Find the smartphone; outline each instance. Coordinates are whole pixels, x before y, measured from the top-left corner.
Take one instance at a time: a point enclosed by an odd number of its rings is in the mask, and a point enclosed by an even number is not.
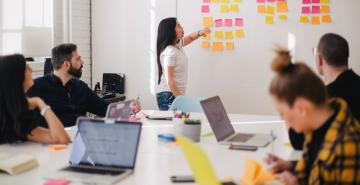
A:
[[[231,144],[229,147],[230,150],[239,150],[252,151],[256,151],[258,148],[259,147],[253,146],[237,145]]]
[[[177,183],[191,182],[195,182],[194,178],[192,176],[188,175],[179,175],[175,176],[172,176],[170,177],[172,182]]]

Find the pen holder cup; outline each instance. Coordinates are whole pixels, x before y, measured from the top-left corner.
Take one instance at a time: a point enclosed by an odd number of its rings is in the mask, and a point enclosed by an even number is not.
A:
[[[186,120],[183,125],[182,128],[182,135],[195,142],[200,142],[201,124],[199,120]]]

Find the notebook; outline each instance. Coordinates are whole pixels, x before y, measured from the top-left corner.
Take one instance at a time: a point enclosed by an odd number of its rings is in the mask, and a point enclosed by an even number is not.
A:
[[[34,156],[23,154],[13,155],[15,154],[10,154],[0,153],[0,171],[3,171],[11,175],[16,175],[29,170],[38,166],[38,162],[36,158]]]

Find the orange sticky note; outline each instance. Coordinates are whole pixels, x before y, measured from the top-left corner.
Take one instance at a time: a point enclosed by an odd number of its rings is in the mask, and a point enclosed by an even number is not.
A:
[[[203,26],[208,27],[212,27],[213,25],[213,18],[211,17],[204,17],[203,20]]]
[[[223,37],[223,35],[221,31],[215,31],[215,38],[222,39]]]
[[[235,31],[236,33],[236,37],[241,38],[245,37],[244,36],[244,30],[243,29],[239,29]]]
[[[209,41],[202,41],[201,44],[201,48],[209,48],[210,44]]]
[[[263,168],[262,167],[259,163],[254,160],[250,159],[246,159],[246,161],[244,169],[246,169],[242,175],[240,184],[247,185],[267,184],[272,181],[275,180],[275,175],[268,171]]]
[[[320,17],[318,16],[312,16],[311,20],[311,24],[314,25],[319,25],[320,23]]]
[[[230,11],[233,12],[239,12],[239,8],[237,4],[231,4],[230,7]]]
[[[283,14],[284,15],[280,15],[277,17],[281,20],[286,20],[287,18],[287,16]]]
[[[266,6],[264,5],[258,5],[258,13],[262,14],[266,12]]]
[[[234,43],[232,42],[227,42],[226,45],[226,49],[229,50],[233,50],[234,48]]]
[[[267,14],[274,14],[275,12],[275,7],[273,6],[267,6],[266,11]]]
[[[213,46],[212,51],[217,52],[219,52],[223,50],[223,43],[221,42],[213,42]]]
[[[329,15],[326,15],[322,16],[322,22],[325,23],[331,23],[332,21],[331,16]]]
[[[308,16],[301,16],[299,20],[301,22],[299,23],[304,23],[305,24],[309,23],[309,19]]]
[[[226,32],[225,33],[225,39],[229,40],[233,39],[233,32],[232,31],[228,31]]]
[[[55,151],[59,150],[62,150],[66,148],[68,146],[64,145],[50,145],[49,144],[48,149],[53,150],[57,150]]]
[[[220,11],[221,13],[225,13],[229,12],[229,10],[228,5],[221,5],[220,7]]]
[[[268,25],[273,24],[274,24],[274,17],[272,16],[266,16],[265,19],[265,24],[270,24]]]
[[[277,12],[287,12],[288,10],[287,1],[278,1],[277,4]]]
[[[321,6],[321,13],[330,13],[330,7],[328,5],[325,5]]]

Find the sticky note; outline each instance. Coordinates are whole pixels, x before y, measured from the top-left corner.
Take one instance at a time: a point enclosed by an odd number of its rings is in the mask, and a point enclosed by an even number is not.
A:
[[[229,9],[227,5],[221,5],[220,7],[220,11],[221,13],[225,13],[229,12]]]
[[[309,23],[309,20],[308,16],[301,16],[299,20],[301,24],[302,23],[306,23],[305,24]]]
[[[275,2],[275,0],[267,0],[267,2]]]
[[[219,0],[211,0],[211,3],[219,3]]]
[[[241,26],[239,27],[243,26],[244,23],[243,18],[235,18],[235,26]]]
[[[209,41],[202,41],[201,44],[201,48],[209,48],[210,44]]]
[[[275,7],[273,6],[267,6],[266,9],[266,13],[269,14],[274,14],[275,12]]]
[[[232,19],[225,19],[224,23],[225,21],[224,25],[227,27],[232,27],[233,24],[232,21],[233,23]]]
[[[241,3],[242,0],[234,0],[235,3]]]
[[[225,34],[225,39],[229,40],[233,39],[233,32],[231,31],[226,31]]]
[[[303,4],[311,4],[311,0],[303,0]]]
[[[312,0],[313,5],[315,3],[320,3],[320,0]]]
[[[244,168],[243,176],[241,178],[241,184],[247,185],[264,184],[268,184],[276,178],[274,174],[262,167],[259,163],[254,160],[250,159],[246,159],[245,165]]]
[[[210,38],[210,34],[206,34],[202,37],[205,39],[209,40]]]
[[[217,52],[219,52],[223,50],[223,43],[221,42],[213,42],[213,44],[212,51]]]
[[[323,16],[322,17],[322,22],[325,23],[331,23],[332,21],[331,17],[329,16],[331,15],[325,15]]]
[[[220,31],[215,31],[215,38],[223,39],[221,38],[223,38],[223,33]]]
[[[308,14],[312,11],[310,11],[310,7],[309,6],[306,6],[302,7],[302,14]]]
[[[218,19],[216,20],[215,21],[215,27],[222,27],[223,26],[223,22],[222,19]]]
[[[329,0],[320,0],[321,3],[325,4],[329,3]]]
[[[321,6],[321,13],[330,13],[330,7],[328,5],[325,5]]]
[[[53,150],[62,150],[66,148],[68,146],[64,145],[50,145],[49,144],[48,149]]]
[[[257,3],[265,3],[265,0],[257,0]]]
[[[281,20],[286,20],[287,18],[287,17],[284,13],[283,15],[279,15],[278,18]]]
[[[65,179],[50,179],[46,181],[44,185],[67,185],[71,182],[69,180]]]
[[[278,1],[277,4],[277,12],[287,12],[288,10],[287,2],[285,1]]]
[[[320,17],[318,16],[312,16],[311,20],[311,24],[315,25],[319,25],[320,23]]]
[[[233,12],[239,12],[239,8],[237,4],[231,4],[230,7],[230,11]]]
[[[204,17],[203,20],[203,26],[208,27],[212,27],[213,25],[213,18],[211,17]]]
[[[209,13],[210,9],[209,10],[209,5],[203,5],[201,9],[201,12],[204,13]]]
[[[229,0],[221,0],[222,3],[229,3]]]
[[[232,42],[226,42],[226,49],[229,50],[233,50],[234,48],[234,43]]]
[[[244,30],[243,29],[239,29],[235,31],[236,33],[236,37],[241,38],[245,37],[244,36]]]
[[[266,16],[265,19],[265,24],[270,24],[268,25],[273,24],[274,24],[274,17],[272,16]]]
[[[203,0],[203,3],[210,3],[212,1],[210,0]]]
[[[266,6],[264,5],[258,5],[258,13],[262,14],[266,12]]]
[[[311,10],[312,8],[312,13],[315,14],[321,13],[320,12],[320,6],[312,6]]]

